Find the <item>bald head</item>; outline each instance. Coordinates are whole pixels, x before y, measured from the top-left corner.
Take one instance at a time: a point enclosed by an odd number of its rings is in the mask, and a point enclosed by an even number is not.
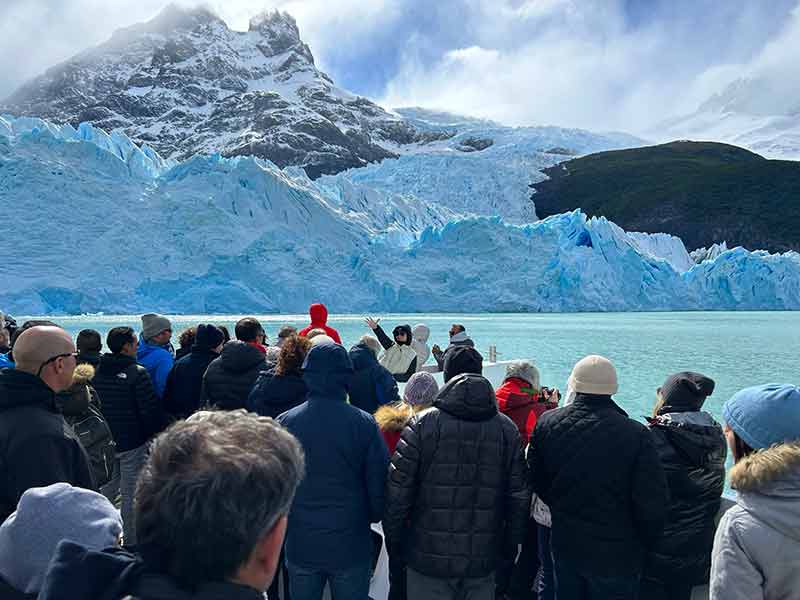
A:
[[[35,326],[25,331],[17,338],[14,348],[14,359],[18,370],[40,376],[43,381],[56,392],[66,389],[70,386],[75,365],[74,357],[64,356],[48,363],[54,357],[61,355],[67,355],[75,352],[75,346],[70,335],[61,328],[53,326]]]

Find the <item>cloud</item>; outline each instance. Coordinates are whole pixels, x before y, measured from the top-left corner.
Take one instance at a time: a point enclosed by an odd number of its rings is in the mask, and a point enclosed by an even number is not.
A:
[[[741,75],[746,65],[762,62],[777,38],[791,40],[790,49],[779,43],[780,71],[786,73],[786,60],[795,56],[798,36],[785,33],[792,19],[789,13],[795,1],[758,8],[751,3],[730,1],[725,9],[702,0],[692,3],[675,0],[669,5],[652,0],[646,8],[635,2],[588,3],[565,0],[514,2],[498,0],[479,4],[468,18],[476,21],[474,44],[444,52],[436,62],[423,63],[409,46],[397,75],[388,83],[381,101],[392,106],[413,104],[486,117],[513,124],[535,123],[641,132],[670,116],[691,112],[703,101]]]
[[[547,124],[640,132],[669,116],[690,111],[744,73],[759,72],[795,74],[790,81],[798,81],[794,57],[798,52],[797,0],[775,0],[767,4],[745,0],[551,0],[341,0],[182,0],[180,4],[203,4],[212,8],[234,29],[245,29],[251,16],[265,9],[279,8],[293,14],[318,63],[341,86],[391,106],[418,105],[482,116],[514,124]],[[25,80],[81,50],[109,38],[114,29],[149,19],[168,3],[164,0],[0,0],[0,98],[8,94]],[[775,88],[792,92],[793,84]]]

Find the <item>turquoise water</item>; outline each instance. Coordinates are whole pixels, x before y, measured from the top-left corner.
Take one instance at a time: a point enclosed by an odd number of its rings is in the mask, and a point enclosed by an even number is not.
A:
[[[800,312],[695,312],[687,313],[552,314],[387,315],[381,323],[387,331],[399,323],[426,323],[432,330],[430,344],[446,345],[449,325],[454,322],[463,323],[479,349],[488,360],[488,345],[496,345],[500,360],[528,358],[533,360],[541,372],[543,385],[564,389],[573,364],[588,353],[601,354],[611,359],[618,369],[620,391],[616,398],[632,417],[639,418],[652,412],[656,389],[670,373],[682,370],[698,370],[717,381],[716,391],[707,403],[706,408],[719,419],[722,403],[740,388],[761,383],[776,382],[797,383],[798,361],[800,354]],[[137,316],[86,316],[82,317],[60,317],[55,320],[75,335],[82,328],[92,327],[104,334],[113,326],[130,325],[138,330],[140,322]],[[345,345],[355,343],[360,336],[369,332],[360,315],[331,316],[329,323],[339,330]],[[233,334],[233,326],[239,316],[188,316],[172,317],[175,336],[184,328],[202,321],[228,325]],[[306,315],[258,315],[273,340],[281,324],[306,326]]]

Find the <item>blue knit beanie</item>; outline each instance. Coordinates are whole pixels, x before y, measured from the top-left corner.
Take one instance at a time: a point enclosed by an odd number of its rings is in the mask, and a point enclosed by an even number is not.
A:
[[[66,539],[76,542],[92,550],[100,550],[117,545],[122,529],[120,514],[106,497],[93,491],[77,488],[65,483],[57,483],[49,486],[29,489],[22,495],[17,508],[0,527],[0,574],[4,580],[17,590],[29,594],[39,593],[49,563],[59,543]]]
[[[743,389],[730,398],[723,407],[723,416],[725,421],[738,436],[754,450],[766,448],[776,444],[800,439],[800,389],[796,386],[788,384],[767,384]]]

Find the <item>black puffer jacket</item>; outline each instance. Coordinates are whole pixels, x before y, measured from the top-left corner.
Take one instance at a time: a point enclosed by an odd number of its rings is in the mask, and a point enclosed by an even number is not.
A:
[[[261,370],[266,368],[265,354],[256,347],[238,340],[226,343],[219,358],[211,362],[203,379],[202,392],[202,403],[207,406],[211,406],[226,410],[232,410],[246,407],[248,397]]]
[[[184,356],[175,362],[168,376],[164,396],[164,405],[166,410],[177,419],[185,419],[198,410],[201,405],[201,393],[204,374],[212,361],[219,357],[219,354],[208,348],[195,346],[190,353]]]
[[[248,398],[247,409],[263,416],[276,418],[281,414],[305,402],[308,393],[308,389],[299,370],[277,376],[272,369],[260,373]]]
[[[387,509],[383,524],[390,553],[394,557],[405,554],[408,566],[426,575],[441,578],[483,577],[495,571],[500,555],[522,542],[527,524],[530,501],[525,464],[521,453],[518,429],[511,420],[498,412],[494,392],[489,381],[479,375],[463,374],[454,378],[440,391],[433,408],[420,413],[411,420],[404,430],[391,463],[387,485]]]
[[[668,515],[663,536],[648,554],[644,576],[673,583],[676,579],[697,585],[708,581],[715,530],[715,516],[719,510],[725,479],[726,444],[721,427],[708,412],[681,412],[664,414],[650,421],[649,429],[664,468],[671,496]]]
[[[80,487],[91,489],[95,487],[88,458],[79,441],[58,410],[54,393],[41,379],[31,374],[14,369],[2,369],[0,373],[0,522],[4,521],[15,510],[20,497],[29,488],[46,486],[59,482],[65,482]]]
[[[118,452],[130,451],[141,446],[161,431],[167,424],[165,414],[157,397],[149,375],[146,369],[136,363],[136,359],[127,355],[106,353],[102,357],[94,378],[92,382],[102,401],[102,413],[112,431]]]
[[[552,519],[551,541],[555,554],[583,573],[605,576],[624,576],[641,573],[647,548],[652,548],[662,534],[669,497],[663,469],[649,432],[644,426],[628,418],[626,413],[608,396],[578,394],[572,405],[545,412],[539,419],[532,435],[527,456],[535,491],[550,508]]]
[[[378,362],[374,352],[365,343],[359,343],[351,348],[348,353],[353,364],[354,372],[350,383],[349,392],[350,403],[355,406],[373,415],[380,406],[400,401],[397,382],[390,372]]]

